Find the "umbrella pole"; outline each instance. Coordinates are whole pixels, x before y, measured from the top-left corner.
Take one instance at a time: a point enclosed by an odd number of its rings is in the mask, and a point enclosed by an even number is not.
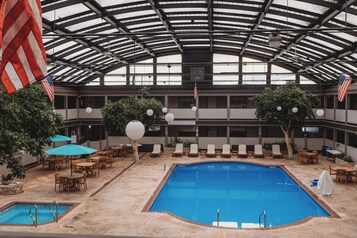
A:
[[[72,177],[72,159],[70,155],[70,159],[71,163],[70,165],[71,175]]]

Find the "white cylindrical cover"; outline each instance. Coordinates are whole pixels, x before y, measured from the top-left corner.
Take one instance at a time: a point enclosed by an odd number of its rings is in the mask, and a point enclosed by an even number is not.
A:
[[[324,110],[322,109],[317,109],[316,114],[319,116],[323,116],[324,114]]]
[[[167,113],[165,116],[165,120],[169,123],[173,122],[174,120],[174,115],[171,113]]]
[[[152,109],[148,109],[146,113],[147,113],[148,116],[152,116],[153,114],[153,110]]]
[[[168,110],[165,106],[163,109],[162,107],[162,112],[165,113],[167,113]]]
[[[84,110],[86,110],[86,113],[91,113],[92,112],[92,108],[90,107],[88,107]]]
[[[197,107],[195,106],[193,106],[192,109],[192,111],[196,112],[197,111]]]
[[[277,108],[278,111],[281,111],[282,109],[281,105],[280,107],[279,105]]]
[[[297,113],[298,112],[298,108],[297,107],[293,107],[292,110],[293,113]]]
[[[128,123],[125,129],[126,134],[130,139],[134,140],[138,140],[142,138],[145,132],[145,128],[143,124],[139,121],[138,121],[135,120]]]
[[[322,195],[332,195],[334,188],[333,181],[331,177],[327,171],[325,169],[321,174],[317,184],[318,193]]]

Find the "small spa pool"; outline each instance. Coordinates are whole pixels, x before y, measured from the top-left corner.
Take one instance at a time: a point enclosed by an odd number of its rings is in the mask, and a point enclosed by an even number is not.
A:
[[[56,206],[51,203],[24,203],[16,202],[6,206],[0,210],[0,225],[33,225],[33,222],[29,215],[30,208],[32,211],[33,217],[35,217],[35,210],[34,205],[36,205],[38,210],[38,224],[48,223],[54,221],[54,216],[50,213],[50,208],[55,215],[56,213]],[[64,213],[74,206],[76,204],[64,204],[60,203],[58,206],[58,216],[59,218],[64,215]]]
[[[263,211],[266,210],[267,226],[269,227],[280,226],[298,222],[311,216],[332,216],[318,203],[293,179],[280,167],[269,167],[247,163],[233,162],[211,162],[189,165],[176,165],[149,210],[150,211],[169,212],[185,219],[202,224],[213,225],[219,220],[220,226],[227,226],[239,228],[258,228],[260,223],[262,227],[263,217],[259,224],[259,218]]]

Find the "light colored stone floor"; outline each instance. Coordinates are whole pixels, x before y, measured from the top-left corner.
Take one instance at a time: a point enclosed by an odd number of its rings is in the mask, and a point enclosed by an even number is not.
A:
[[[229,159],[206,159],[201,156],[197,158],[179,157],[171,157],[171,151],[167,150],[161,158],[152,158],[147,154],[138,162],[113,181],[95,196],[89,197],[105,183],[116,176],[122,170],[131,164],[133,160],[129,158],[118,160],[113,167],[101,171],[101,178],[88,178],[89,190],[73,193],[55,192],[53,188],[54,179],[53,172],[43,170],[39,167],[34,168],[29,171],[24,183],[25,192],[19,195],[5,196],[0,196],[0,207],[12,201],[43,201],[50,202],[54,200],[60,201],[80,202],[80,205],[60,220],[58,224],[41,225],[37,228],[27,227],[0,226],[0,231],[5,231],[65,233],[133,236],[156,237],[220,237],[224,238],[233,237],[317,237],[357,237],[357,183],[347,184],[335,184],[334,196],[320,198],[342,217],[340,218],[315,218],[305,223],[284,228],[268,230],[244,230],[217,228],[197,225],[185,222],[166,214],[141,212],[143,208],[166,173],[163,168],[165,164],[220,160],[243,161],[274,165],[279,164],[283,165],[315,193],[318,189],[309,186],[311,180],[318,177],[324,169],[328,169],[330,162],[321,156],[317,165],[298,165],[295,160],[277,159],[239,159],[235,158]]]

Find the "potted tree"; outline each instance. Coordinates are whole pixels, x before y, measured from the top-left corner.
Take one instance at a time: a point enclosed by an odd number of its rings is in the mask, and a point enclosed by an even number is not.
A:
[[[2,174],[1,177],[1,181],[2,185],[8,185],[12,183],[13,176],[10,172],[9,174],[5,175],[7,174]]]

